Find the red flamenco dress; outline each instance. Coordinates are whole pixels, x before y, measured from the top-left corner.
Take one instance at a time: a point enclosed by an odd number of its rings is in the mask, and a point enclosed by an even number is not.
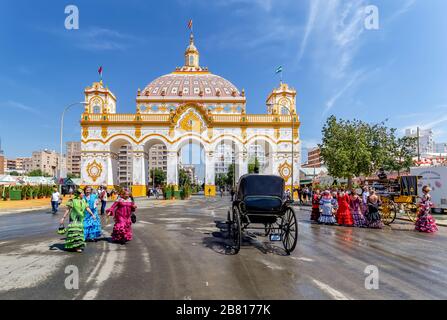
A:
[[[132,240],[132,225],[131,216],[137,207],[130,199],[125,200],[120,198],[107,210],[107,214],[114,216],[115,223],[113,228],[112,237],[112,241],[123,243],[127,242]]]
[[[431,216],[430,212],[433,205],[431,201],[431,197],[429,194],[425,194],[421,199],[421,201],[419,204],[420,209],[418,215],[415,225],[415,230],[420,232],[433,233],[439,230],[437,226],[435,219]]]
[[[337,216],[337,222],[339,225],[352,226],[353,226],[354,222],[350,211],[350,205],[349,207],[350,198],[348,194],[343,194],[345,195],[341,195],[337,196],[338,205]]]

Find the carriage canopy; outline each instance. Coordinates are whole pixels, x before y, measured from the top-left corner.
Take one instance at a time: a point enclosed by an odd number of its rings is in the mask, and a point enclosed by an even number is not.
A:
[[[241,177],[238,184],[238,189],[237,198],[242,200],[247,196],[274,196],[278,197],[283,198],[284,194],[284,187],[285,183],[283,178],[279,176],[273,175],[269,175],[249,174]]]

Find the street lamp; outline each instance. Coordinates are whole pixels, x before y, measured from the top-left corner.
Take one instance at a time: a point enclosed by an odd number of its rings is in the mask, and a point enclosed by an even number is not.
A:
[[[76,102],[66,106],[62,113],[61,119],[60,136],[60,150],[59,169],[59,181],[62,175],[62,168],[63,150],[63,134],[64,118],[65,114],[71,107],[79,104],[82,105],[87,105],[87,103],[85,102]],[[62,187],[60,184],[60,192],[62,192]]]

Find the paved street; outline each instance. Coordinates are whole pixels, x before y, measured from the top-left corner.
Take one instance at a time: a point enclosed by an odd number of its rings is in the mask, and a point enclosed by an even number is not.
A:
[[[240,254],[234,255],[228,250],[223,222],[230,202],[228,198],[206,199],[201,197],[186,201],[172,202],[139,200],[138,221],[134,226],[134,241],[124,246],[109,242],[111,220],[105,229],[105,238],[95,243],[88,243],[85,253],[71,253],[63,251],[63,238],[56,234],[60,214],[55,217],[45,211],[0,215],[0,299],[257,299],[447,299],[447,275],[447,228],[441,228],[438,234],[420,234],[412,231],[412,225],[401,221],[382,230],[361,229],[315,225],[310,223],[308,210],[297,210],[299,218],[299,239],[297,247],[290,257],[285,255],[280,244],[269,244],[264,237],[245,237]],[[379,267],[379,290],[366,290],[364,284],[366,275],[364,271],[369,264]],[[70,265],[78,266],[80,278],[79,290],[67,290],[64,284],[66,276],[65,268]]]

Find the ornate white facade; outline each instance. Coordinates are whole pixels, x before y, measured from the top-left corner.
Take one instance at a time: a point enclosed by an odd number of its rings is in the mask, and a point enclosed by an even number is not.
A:
[[[191,34],[190,44],[185,51],[185,65],[168,74],[154,80],[142,90],[138,89],[136,100],[136,112],[132,114],[116,114],[116,99],[112,92],[100,82],[96,82],[85,90],[86,107],[81,119],[82,135],[82,158],[81,177],[84,185],[105,185],[112,189],[117,183],[118,150],[122,145],[130,144],[132,149],[133,167],[132,193],[136,196],[145,196],[148,183],[148,154],[151,147],[157,144],[166,145],[168,158],[167,169],[167,184],[178,185],[178,174],[179,152],[185,144],[194,143],[202,146],[205,154],[205,194],[211,196],[215,195],[215,166],[218,144],[229,144],[234,149],[236,173],[237,178],[247,173],[252,145],[260,146],[266,163],[261,173],[281,175],[286,181],[286,185],[291,186],[293,170],[293,185],[299,185],[299,169],[301,160],[299,132],[300,122],[296,110],[296,91],[283,83],[271,93],[267,99],[267,114],[246,114],[246,100],[244,90],[240,91],[229,81],[212,73],[199,65],[199,53],[194,44],[194,39]],[[292,146],[294,151],[292,168]]]

